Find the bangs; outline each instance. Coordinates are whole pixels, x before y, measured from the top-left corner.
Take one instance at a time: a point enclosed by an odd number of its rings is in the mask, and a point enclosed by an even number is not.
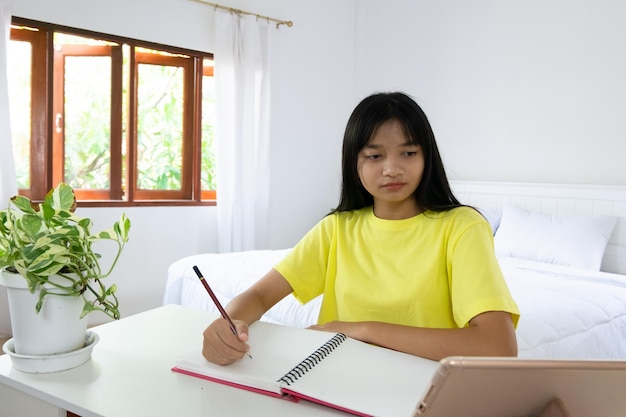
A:
[[[359,148],[361,149],[368,145],[371,142],[372,138],[379,127],[388,122],[397,121],[401,127],[408,144],[416,146],[423,147],[425,142],[423,130],[420,133],[419,126],[419,121],[415,117],[411,118],[407,116],[406,118],[399,117],[396,115],[387,115],[387,117],[382,117],[377,120],[373,118],[369,119],[371,123],[362,136],[360,141]]]

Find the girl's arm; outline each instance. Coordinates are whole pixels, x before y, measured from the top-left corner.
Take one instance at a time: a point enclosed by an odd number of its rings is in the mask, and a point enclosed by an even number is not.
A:
[[[248,336],[248,325],[257,320],[270,308],[284,297],[292,292],[291,286],[278,272],[272,269],[262,278],[248,289],[236,297],[227,305],[226,310],[229,316],[233,321],[237,329],[238,336],[233,334],[227,321],[222,318],[217,319],[206,328],[203,334],[204,339],[202,354],[210,362],[225,365],[234,362],[242,357],[250,349],[247,344]]]
[[[468,327],[456,329],[441,329],[421,328],[377,322],[346,322],[334,321],[322,325],[310,326],[314,329],[336,332],[341,332],[355,339],[411,354],[435,360],[439,360],[448,356],[517,356],[517,344],[514,325],[510,313],[499,311],[490,311],[478,315],[471,320]]]

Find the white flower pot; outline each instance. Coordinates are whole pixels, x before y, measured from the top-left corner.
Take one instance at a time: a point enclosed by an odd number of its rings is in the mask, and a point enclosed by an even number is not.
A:
[[[27,282],[21,275],[3,270],[0,273],[0,284],[7,287],[9,311],[13,336],[13,346],[15,354],[26,355],[53,355],[73,351],[84,347],[87,324],[87,317],[80,319],[80,315],[84,304],[82,297],[70,296],[46,295],[40,312],[36,313],[35,307],[38,301],[39,295],[38,291],[32,294],[28,291]]]

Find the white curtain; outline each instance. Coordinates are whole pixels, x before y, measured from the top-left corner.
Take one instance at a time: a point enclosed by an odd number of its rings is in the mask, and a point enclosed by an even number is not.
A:
[[[0,0],[0,209],[7,207],[9,198],[17,193],[17,184],[13,154],[11,135],[8,94],[8,66],[7,59],[10,36],[11,12],[11,6],[12,0]]]
[[[229,12],[215,10],[215,49],[214,54],[217,118],[215,130],[216,134],[216,170],[217,192],[218,247],[220,252],[229,252],[267,248],[267,237],[269,177],[269,79],[268,69],[269,27],[268,22],[249,15],[241,16]]]
[[[17,193],[17,187],[11,141],[11,135],[8,96],[8,83],[7,74],[8,70],[7,59],[7,55],[8,43],[10,38],[11,4],[12,0],[0,0],[0,210],[7,207],[9,198]],[[8,303],[6,292],[6,287],[0,285],[0,337],[8,337],[11,333],[11,327],[9,318]]]

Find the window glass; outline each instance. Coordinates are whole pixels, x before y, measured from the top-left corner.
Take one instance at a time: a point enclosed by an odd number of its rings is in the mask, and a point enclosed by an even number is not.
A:
[[[10,41],[8,48],[8,66],[10,117],[12,136],[12,143],[15,161],[17,179],[19,188],[30,188],[30,149],[31,127],[31,72],[32,50],[30,42],[16,41]]]
[[[137,189],[176,190],[181,188],[183,126],[183,68],[172,66],[145,64],[139,64],[138,69],[137,162]]]
[[[111,84],[111,57],[91,56],[66,56],[64,66],[64,121],[58,116],[56,129],[64,129],[64,181],[75,188],[88,189],[109,189],[110,167]]]
[[[215,105],[215,84],[213,74],[213,59],[203,59],[204,65],[202,85],[202,143],[201,166],[201,180],[202,190],[216,190],[215,169],[215,153],[214,130],[216,114]]]

